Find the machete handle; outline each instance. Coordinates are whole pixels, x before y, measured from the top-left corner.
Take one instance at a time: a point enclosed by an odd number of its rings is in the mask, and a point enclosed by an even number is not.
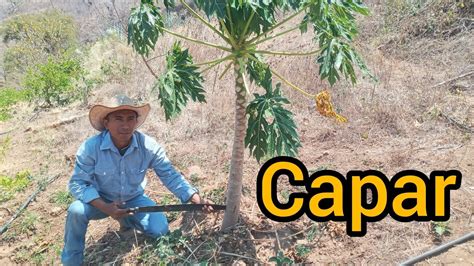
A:
[[[131,207],[133,208],[129,208],[125,211],[128,213],[135,214],[139,209],[139,207]]]

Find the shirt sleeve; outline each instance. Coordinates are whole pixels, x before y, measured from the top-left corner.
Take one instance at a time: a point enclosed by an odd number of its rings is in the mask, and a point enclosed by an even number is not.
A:
[[[68,185],[70,193],[74,196],[73,197],[85,203],[89,203],[91,201],[100,197],[100,196],[93,184],[94,184],[93,178],[95,166],[95,160],[90,148],[85,141],[78,150],[76,157],[75,166],[74,171]]]
[[[184,203],[188,202],[192,196],[194,194],[198,192],[198,190],[190,185],[180,172],[178,172],[172,165],[170,161],[167,157],[165,151],[161,146],[156,143],[155,142],[152,148],[153,153],[153,157],[151,161],[151,168],[153,168],[155,172],[162,182],[167,188],[169,190]]]

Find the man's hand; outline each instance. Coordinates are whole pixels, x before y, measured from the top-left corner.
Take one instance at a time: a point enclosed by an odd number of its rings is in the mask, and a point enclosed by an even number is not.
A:
[[[120,206],[123,205],[122,203],[118,202],[107,203],[103,211],[104,212],[116,220],[119,220],[124,217],[131,215],[132,214],[128,213],[126,209],[121,209]]]
[[[190,200],[193,204],[213,204],[213,202],[209,200],[201,198],[199,194],[198,193],[194,193]],[[214,212],[214,209],[210,206],[204,206],[203,208],[203,212],[205,213],[209,213]]]
[[[90,202],[91,205],[97,208],[114,219],[119,220],[124,217],[131,215],[131,213],[128,213],[126,209],[121,209],[120,206],[124,204],[118,202],[106,203],[101,199],[99,198],[94,200]]]

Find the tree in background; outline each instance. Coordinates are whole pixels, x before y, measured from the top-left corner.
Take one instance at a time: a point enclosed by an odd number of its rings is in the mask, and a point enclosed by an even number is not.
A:
[[[7,48],[5,52],[3,60],[4,70],[4,75],[9,85],[20,85],[22,78],[29,68],[33,67],[37,64],[46,63],[49,57],[57,58],[61,57],[67,52],[76,48],[78,43],[76,29],[72,18],[57,11],[44,11],[46,12],[35,13],[16,16],[3,23],[1,28],[0,33]]]
[[[354,14],[368,15],[368,9],[356,0],[210,0],[194,0],[197,12],[190,7],[186,1],[180,0],[181,4],[204,26],[209,28],[222,39],[225,45],[221,45],[191,38],[172,31],[164,26],[163,17],[158,6],[151,0],[141,0],[140,5],[131,10],[128,26],[128,42],[145,59],[153,51],[159,37],[166,33],[182,39],[224,51],[227,55],[208,62],[194,63],[191,55],[177,41],[166,55],[166,71],[159,76],[147,65],[152,74],[157,78],[153,90],[158,93],[158,98],[168,120],[179,114],[190,99],[199,102],[205,102],[202,72],[223,63],[228,63],[222,76],[230,69],[234,69],[235,79],[235,127],[231,163],[226,196],[227,209],[225,213],[222,228],[228,228],[238,223],[242,185],[242,176],[244,152],[245,147],[249,148],[251,154],[258,160],[279,155],[296,156],[298,149],[301,145],[292,113],[283,107],[290,102],[281,93],[281,84],[273,85],[273,76],[277,77],[289,87],[297,90],[316,101],[319,111],[324,115],[332,116],[341,121],[346,120],[334,112],[329,100],[329,94],[325,91],[315,95],[309,94],[295,85],[271,68],[265,61],[265,55],[302,56],[316,55],[315,61],[319,64],[319,75],[322,80],[326,79],[332,85],[343,77],[350,80],[354,84],[356,80],[354,66],[358,66],[365,74],[370,74],[365,65],[351,44],[357,33]],[[291,31],[300,30],[302,34],[310,29],[314,34],[314,40],[320,45],[318,50],[303,52],[270,51],[259,49],[260,45],[275,38],[283,38]],[[265,89],[265,94],[253,94],[254,99],[248,102],[249,91],[246,81],[247,77],[257,85]],[[282,31],[280,27],[299,15],[304,18],[296,25]],[[175,5],[174,0],[164,0],[166,9],[172,9]],[[277,22],[276,16],[280,11],[288,16]]]

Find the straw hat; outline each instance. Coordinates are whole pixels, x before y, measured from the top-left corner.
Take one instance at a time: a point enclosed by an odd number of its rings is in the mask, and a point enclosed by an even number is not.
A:
[[[103,104],[97,104],[93,106],[90,110],[89,115],[89,119],[92,126],[99,131],[105,131],[104,120],[108,114],[116,111],[123,110],[130,110],[135,111],[138,115],[136,128],[143,124],[151,108],[149,104],[137,105],[135,101],[123,95],[118,95],[111,98],[110,100]]]

